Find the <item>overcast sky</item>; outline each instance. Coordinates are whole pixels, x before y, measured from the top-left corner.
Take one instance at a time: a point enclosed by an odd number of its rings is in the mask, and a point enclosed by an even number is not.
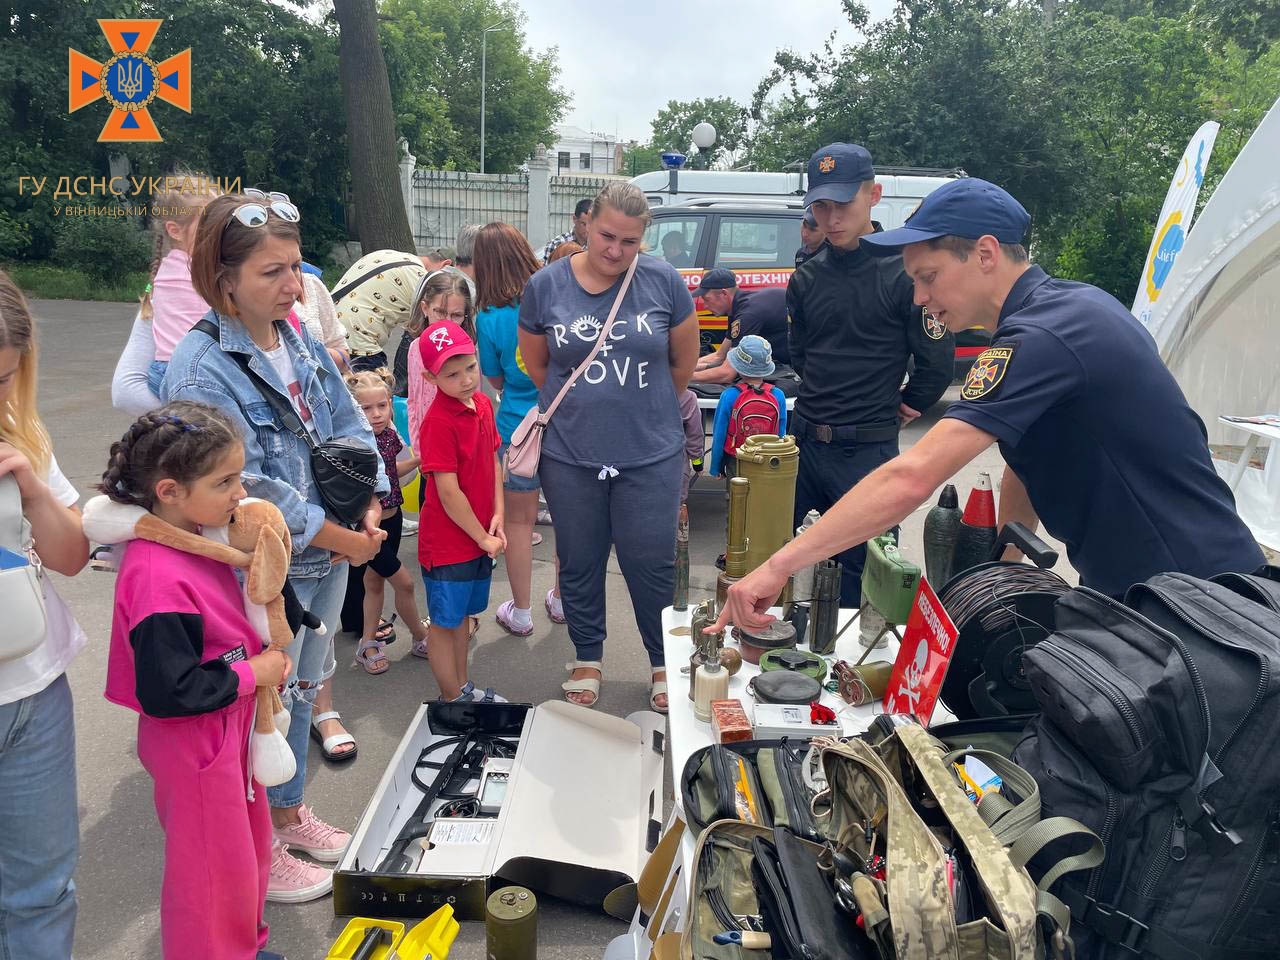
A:
[[[538,50],[558,46],[562,85],[573,98],[564,122],[590,130],[646,141],[650,135],[649,121],[670,101],[727,95],[746,105],[760,79],[770,70],[775,50],[789,47],[802,54],[817,50],[833,29],[844,42],[855,37],[836,0],[625,0],[519,0],[527,15],[526,34],[529,45]],[[891,8],[891,0],[869,0],[873,19],[885,16]]]

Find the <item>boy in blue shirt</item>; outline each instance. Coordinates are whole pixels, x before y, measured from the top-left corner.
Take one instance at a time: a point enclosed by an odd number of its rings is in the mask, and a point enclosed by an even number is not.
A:
[[[711,447],[710,475],[729,478],[736,475],[736,451],[751,436],[762,434],[786,435],[787,410],[784,396],[776,386],[764,383],[765,378],[772,375],[775,369],[769,342],[758,335],[747,335],[727,353],[727,363],[738,373],[738,382],[724,390],[717,405]]]

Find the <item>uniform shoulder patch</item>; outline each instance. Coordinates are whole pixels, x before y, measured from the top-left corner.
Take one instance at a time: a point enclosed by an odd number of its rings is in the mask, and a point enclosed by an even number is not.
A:
[[[1002,345],[988,348],[976,358],[967,376],[961,391],[961,397],[966,400],[975,400],[985,396],[995,389],[1002,379],[1014,352],[1014,345]]]
[[[940,321],[930,314],[927,309],[921,308],[921,313],[924,332],[931,340],[941,340],[947,332],[945,324]]]
[[[735,320],[731,326],[729,333],[730,339],[735,340],[739,338],[741,325],[741,320]]]

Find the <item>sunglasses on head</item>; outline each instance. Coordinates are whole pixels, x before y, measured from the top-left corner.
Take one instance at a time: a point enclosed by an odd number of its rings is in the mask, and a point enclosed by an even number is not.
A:
[[[233,216],[244,226],[253,228],[262,226],[266,223],[271,213],[288,222],[297,223],[300,219],[300,214],[297,208],[290,200],[287,194],[280,192],[266,192],[253,188],[243,190],[245,196],[251,198],[252,202],[243,203],[233,211]]]

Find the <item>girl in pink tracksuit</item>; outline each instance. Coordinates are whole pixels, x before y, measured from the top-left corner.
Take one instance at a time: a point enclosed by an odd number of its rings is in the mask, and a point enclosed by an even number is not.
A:
[[[161,902],[163,957],[198,957],[204,960],[254,960],[267,942],[263,911],[272,847],[270,818],[264,789],[250,781],[247,749],[255,718],[255,687],[282,683],[291,666],[282,652],[262,652],[262,642],[245,615],[240,584],[231,566],[149,541],[133,540],[126,547],[117,579],[105,694],[108,699],[138,712],[138,757],[154,781],[154,800],[165,838],[165,862]],[[245,493],[239,478],[245,461],[240,437],[231,423],[215,409],[196,403],[172,403],[138,419],[113,447],[101,489],[111,500],[143,507],[172,526],[198,533],[205,527],[225,526]]]

